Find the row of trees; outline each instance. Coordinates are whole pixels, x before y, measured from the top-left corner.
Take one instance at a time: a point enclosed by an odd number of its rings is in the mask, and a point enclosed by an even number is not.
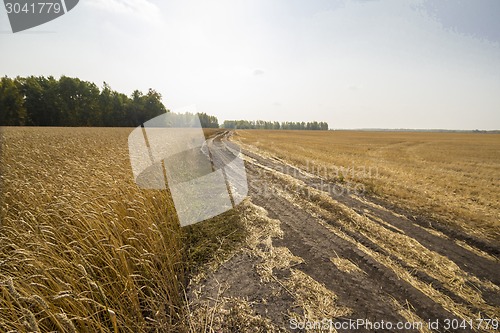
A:
[[[174,112],[168,112],[166,119],[161,118],[159,121],[155,120],[145,126],[175,128],[189,128],[198,127],[201,125],[202,128],[218,128],[219,126],[218,121],[216,117],[210,116],[204,113],[198,113],[184,112],[180,113]]]
[[[129,96],[111,89],[105,81],[102,88],[97,87],[94,83],[74,78],[63,76],[59,79],[52,77],[37,76],[9,78],[5,76],[0,79],[0,126],[83,126],[136,127],[149,120],[168,111],[162,102],[161,94],[150,88],[146,94],[136,90]],[[225,120],[223,128],[252,129],[320,130],[328,130],[328,124],[324,122],[282,122],[235,120]],[[205,113],[197,113],[203,128],[219,128],[218,119]]]
[[[159,93],[151,89],[145,94],[136,89],[130,96],[114,91],[105,82],[101,90],[93,83],[74,78],[63,76],[58,80],[53,77],[31,76],[26,78],[18,77],[13,79],[6,77],[0,79],[0,125],[14,126],[18,125],[25,126],[136,126],[156,116],[166,112]]]
[[[205,128],[219,128],[218,118],[214,116],[207,115],[206,113],[197,113],[198,116],[202,127]]]
[[[242,120],[227,120],[223,122],[223,127],[229,129],[272,129],[295,130],[328,130],[328,124],[325,122],[316,122],[318,121],[310,122],[282,122],[280,123],[276,121],[273,122],[269,121],[258,120],[254,121]]]

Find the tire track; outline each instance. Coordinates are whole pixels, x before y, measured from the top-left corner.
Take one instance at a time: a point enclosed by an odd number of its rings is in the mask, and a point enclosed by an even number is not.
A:
[[[438,228],[448,237],[441,237],[415,221],[407,211],[396,209],[378,199],[341,194],[333,195],[324,189],[325,181],[279,161],[267,158],[243,149],[244,154],[250,157],[250,161],[246,163],[249,192],[252,202],[266,210],[271,218],[279,219],[284,234],[282,239],[272,239],[275,246],[286,247],[296,256],[305,260],[295,267],[324,285],[339,297],[338,303],[355,311],[349,317],[335,319],[348,321],[363,318],[374,321],[406,322],[394,304],[407,304],[418,317],[424,320],[456,318],[448,306],[444,307],[443,299],[448,299],[461,309],[460,313],[482,313],[474,305],[448,288],[440,281],[422,270],[416,269],[402,258],[372,240],[360,231],[344,225],[339,221],[346,216],[331,217],[339,213],[339,208],[329,202],[312,202],[310,198],[301,198],[308,204],[304,206],[276,193],[263,193],[257,189],[263,186],[273,187],[279,182],[272,173],[280,173],[290,176],[312,188],[328,193],[334,202],[349,208],[356,214],[389,232],[413,239],[427,250],[441,255],[457,265],[460,269],[474,277],[491,282],[498,287],[500,283],[498,260],[488,259],[455,243],[452,236],[457,233],[444,227]],[[226,132],[208,143],[217,159],[222,163],[234,156],[233,144],[225,140],[230,133]],[[494,256],[499,252],[496,246],[462,235],[459,239]],[[363,273],[345,273],[330,260],[335,257],[351,260]],[[498,306],[500,294],[483,288],[481,292],[489,306]],[[400,278],[394,267],[404,270],[412,278]],[[432,286],[430,295],[422,289],[422,285]],[[309,204],[318,208],[312,213],[306,208]],[[431,297],[432,293],[439,294],[439,302]],[[276,275],[285,276],[290,273],[277,271]],[[441,225],[432,221],[432,226]],[[333,232],[324,223],[337,231]],[[388,267],[386,260],[392,263]],[[468,330],[456,330],[463,333]],[[477,289],[476,285],[469,286]]]
[[[494,262],[465,249],[454,242],[453,239],[459,239],[464,241],[470,245],[479,247],[482,250],[496,257],[500,252],[498,247],[476,240],[471,241],[472,237],[465,235],[458,237],[459,232],[454,231],[450,232],[448,228],[443,227],[437,222],[431,222],[421,217],[409,218],[406,216],[413,216],[402,209],[398,209],[397,215],[391,212],[391,207],[386,210],[378,208],[374,205],[370,205],[354,197],[345,194],[335,195],[330,195],[335,200],[351,208],[360,215],[365,215],[366,211],[372,215],[377,217],[396,228],[403,231],[406,235],[415,239],[424,246],[433,251],[447,257],[458,265],[461,269],[474,275],[481,279],[487,280],[500,287],[500,265],[498,261]],[[320,190],[334,186],[340,186],[337,184],[329,184],[316,177],[306,175],[299,169],[287,166],[280,165],[276,162],[262,157],[244,149],[244,153],[266,166],[279,172],[282,172],[299,180],[304,181],[307,185]],[[447,235],[450,239],[444,239],[420,227],[428,228],[430,225]],[[380,206],[384,207],[384,203],[378,198],[375,203]],[[420,221],[416,226],[415,221]],[[390,230],[387,226],[383,225],[386,228]]]
[[[283,239],[275,240],[275,244],[279,246],[287,246],[293,254],[305,259],[305,263],[295,266],[304,272],[325,285],[339,296],[339,303],[354,310],[353,315],[343,320],[354,320],[362,318],[372,321],[379,321],[383,320],[394,322],[406,320],[399,316],[391,304],[390,297],[394,297],[398,302],[405,304],[409,301],[418,316],[425,319],[436,318],[445,319],[453,316],[431,299],[405,281],[398,278],[396,274],[370,256],[343,239],[338,237],[315,222],[316,218],[300,210],[284,199],[276,197],[270,198],[253,197],[254,202],[267,210],[271,217],[280,219],[284,233]],[[334,254],[352,261],[367,274],[347,274],[337,268],[329,260]]]

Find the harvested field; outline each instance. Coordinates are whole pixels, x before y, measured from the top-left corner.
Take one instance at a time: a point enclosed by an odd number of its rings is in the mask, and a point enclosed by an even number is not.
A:
[[[242,151],[246,158],[250,192],[251,207],[259,217],[244,217],[251,236],[241,250],[189,288],[195,307],[218,309],[224,320],[218,320],[215,327],[223,331],[267,331],[272,323],[272,331],[288,331],[391,332],[470,331],[489,332],[496,330],[500,312],[499,246],[489,238],[482,238],[480,233],[467,233],[455,224],[433,219],[434,214],[417,215],[418,211],[386,201],[389,196],[377,196],[373,193],[350,191],[348,182],[355,179],[341,180],[291,165],[305,166],[306,159],[301,156],[321,151],[328,157],[325,141],[331,133],[239,131],[230,138],[234,142],[244,142]],[[237,313],[239,320],[231,321],[234,304],[243,304],[246,311]],[[392,327],[376,328],[366,323],[390,322]],[[273,226],[271,230],[256,232],[251,230],[265,228],[265,224]],[[361,320],[364,324],[353,328],[348,325]],[[305,142],[317,141],[308,149],[301,139]],[[477,325],[482,322],[492,322],[496,325]],[[355,143],[351,143],[351,150],[356,151]],[[490,224],[485,230],[496,230]],[[462,323],[456,328],[449,323]],[[292,145],[288,137],[296,141]]]
[[[362,183],[367,191],[375,194],[390,202],[424,216],[433,218],[469,234],[500,243],[500,134],[401,132],[331,131],[327,132],[309,131],[276,131],[240,130],[238,139],[243,142],[329,181]]]

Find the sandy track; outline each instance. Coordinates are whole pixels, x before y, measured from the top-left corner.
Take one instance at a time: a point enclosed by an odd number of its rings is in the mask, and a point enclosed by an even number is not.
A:
[[[303,301],[299,291],[291,281],[297,271],[302,272],[319,286],[329,291],[335,300],[331,307],[348,310],[343,314],[330,319],[339,322],[362,319],[378,322],[432,321],[439,320],[441,324],[439,331],[495,331],[490,329],[478,328],[475,321],[472,328],[458,329],[445,329],[444,323],[448,319],[498,318],[500,311],[500,265],[498,259],[499,247],[457,232],[435,222],[414,216],[377,198],[353,195],[338,190],[333,194],[324,190],[340,184],[326,184],[324,180],[296,169],[278,160],[263,156],[255,151],[244,150],[251,204],[264,209],[268,218],[279,220],[280,235],[270,235],[271,246],[263,237],[260,246],[272,253],[280,248],[299,260],[294,263],[273,267],[271,279],[267,279],[257,270],[274,256],[263,255],[261,250],[239,252],[196,287],[200,292],[197,299],[242,299],[250,304],[250,315],[256,315],[271,326],[265,326],[267,331],[290,330],[290,320],[294,318],[310,319],[310,305]],[[222,162],[233,158],[227,146],[233,145],[220,136],[208,142],[213,154]],[[367,332],[375,329],[360,328],[356,330],[346,329],[337,331]],[[425,329],[413,330],[384,329],[393,332],[425,331]]]
[[[412,237],[426,247],[451,259],[463,269],[481,278],[486,279],[500,286],[500,266],[492,265],[492,261],[471,251],[466,250],[454,241],[461,240],[495,257],[500,256],[500,246],[477,239],[446,227],[437,222],[418,216],[414,216],[400,208],[395,208],[379,199],[368,197],[363,198],[345,194],[339,189],[333,197],[337,201],[350,207],[359,214],[367,216],[376,221],[373,217],[380,219],[389,224],[381,224],[388,229],[392,226]],[[303,181],[309,186],[318,189],[339,186],[338,184],[328,184],[316,177],[307,176],[299,170],[288,165],[285,166],[276,161],[269,160],[249,151],[243,151],[246,155],[251,157],[263,165],[275,170],[285,173]],[[440,231],[444,236],[437,236],[432,230]],[[432,227],[427,229],[424,227]]]

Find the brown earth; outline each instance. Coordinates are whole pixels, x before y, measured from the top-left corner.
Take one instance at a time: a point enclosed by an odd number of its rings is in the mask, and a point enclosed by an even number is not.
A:
[[[250,236],[244,247],[219,266],[195,279],[188,292],[195,315],[198,308],[211,309],[210,326],[212,331],[306,331],[301,327],[294,330],[295,323],[320,321],[327,322],[325,326],[310,331],[327,331],[333,327],[332,331],[347,332],[479,331],[494,332],[479,319],[499,320],[500,308],[500,246],[475,238],[423,217],[415,216],[378,198],[354,192],[337,183],[330,183],[293,167],[280,160],[244,149],[249,189],[249,197],[240,208]],[[222,136],[208,142],[212,153],[222,160],[229,161],[233,157],[227,147],[235,149],[235,145]],[[359,326],[354,328],[346,325],[359,319],[368,320],[373,323],[390,322],[394,327]],[[399,329],[394,326],[399,322],[415,322],[424,325],[415,329]],[[462,323],[466,320],[466,328],[454,327],[446,323]],[[428,321],[440,324],[428,329]]]

